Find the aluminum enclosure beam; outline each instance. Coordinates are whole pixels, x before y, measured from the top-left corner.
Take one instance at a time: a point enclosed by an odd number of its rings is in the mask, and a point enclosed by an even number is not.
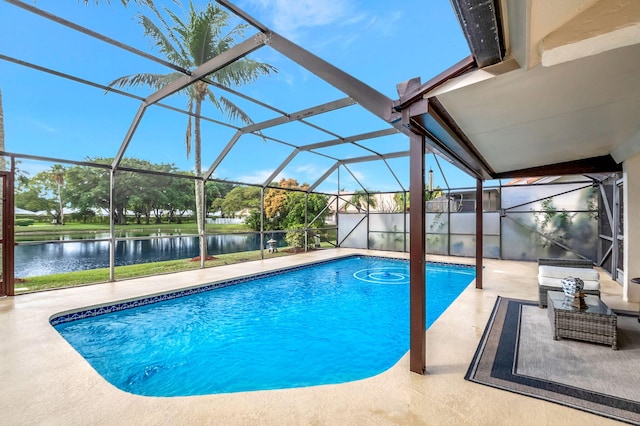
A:
[[[301,121],[302,119],[328,112],[356,104],[354,100],[348,97],[342,99],[319,105],[280,117],[254,124],[249,125],[241,129],[245,133],[251,133],[293,121]]]
[[[380,118],[390,123],[398,119],[399,115],[393,109],[393,104],[392,100],[364,83],[295,44],[276,33],[272,33],[270,46],[287,57],[330,84],[345,93],[358,102],[361,106]]]
[[[270,46],[285,56],[319,77],[326,82],[350,96],[363,107],[375,115],[389,123],[400,120],[400,115],[393,110],[393,104],[392,100],[376,90],[350,75],[276,33],[227,0],[215,0],[220,4],[226,7],[232,12],[263,32],[267,32],[271,34]]]
[[[309,187],[307,192],[311,192],[327,178],[341,165],[353,164],[356,163],[374,161],[385,161],[386,165],[386,159],[407,157],[410,155],[410,151],[403,151],[399,152],[381,155],[376,155],[361,157],[354,158],[346,160],[339,160],[313,184]],[[402,185],[399,186],[402,188]]]
[[[368,196],[368,192],[365,187],[356,176],[347,166],[346,164],[342,163],[342,164],[344,168],[351,176],[355,181],[362,189]],[[369,204],[367,202],[367,216],[366,214],[367,218],[369,214],[368,208]],[[367,243],[367,247],[368,249],[368,245]]]
[[[121,145],[112,163],[112,169],[117,168],[141,120],[146,110],[146,106],[144,101],[139,107],[136,113]]]
[[[299,149],[295,149],[280,165],[279,167],[275,169],[273,173],[264,181],[263,186],[263,187],[267,187],[288,164],[295,158],[300,151]]]
[[[132,47],[116,40],[79,25],[55,15],[37,8],[25,2],[17,0],[4,0],[6,2],[30,12],[41,17],[52,21],[84,34],[134,54],[140,56],[184,74],[190,74],[190,71],[162,59],[156,57],[138,49]]]
[[[205,180],[211,176],[215,170],[228,154],[241,136],[243,131],[238,130],[232,137],[225,147],[220,153],[216,159],[205,173],[203,176]]]
[[[267,34],[258,34],[253,37],[243,41],[209,60],[194,70],[190,76],[182,76],[177,80],[165,86],[145,99],[145,104],[149,106],[183,89],[189,85],[243,57],[270,42]]]
[[[364,162],[375,161],[394,158],[410,157],[410,151],[401,151],[399,152],[392,153],[381,155],[376,155],[359,157],[340,161],[340,164],[350,164]]]
[[[167,85],[145,98],[134,118],[113,162],[113,168],[117,168],[126,150],[147,107],[156,103],[210,74],[243,57],[268,43],[268,37],[263,34],[259,34],[251,38],[246,40],[236,45],[224,52],[218,55],[196,68],[190,76],[186,75]]]
[[[300,121],[304,123],[303,118],[306,118],[356,104],[352,98],[345,98],[319,105],[290,114],[286,114],[280,117],[249,125],[239,129],[232,137],[227,145],[212,164],[204,175],[204,179],[208,179],[214,172],[239,139],[243,134],[259,132],[261,130],[294,121]]]
[[[300,149],[303,150],[308,151],[321,148],[334,146],[342,144],[355,142],[359,141],[372,139],[391,135],[399,133],[398,129],[392,128],[371,132],[361,134],[353,136],[321,142],[305,145],[301,146]]]
[[[339,167],[340,163],[341,162],[336,162],[333,166],[326,171],[318,180],[311,185],[309,187],[307,191],[308,192],[313,192],[318,185],[319,185],[325,180]]]

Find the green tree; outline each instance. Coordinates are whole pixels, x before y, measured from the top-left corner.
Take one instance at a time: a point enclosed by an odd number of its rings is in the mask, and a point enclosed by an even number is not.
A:
[[[64,179],[60,176],[64,176],[65,170],[63,166],[56,164],[49,169],[41,172],[32,177],[23,176],[18,182],[15,192],[15,200],[16,206],[34,211],[47,211],[51,217],[55,224],[63,224],[63,209],[66,205],[63,203],[62,186]]]
[[[265,217],[268,221],[266,225],[266,229],[283,229],[285,219],[290,209],[289,202],[289,194],[294,192],[283,189],[270,188],[265,192],[264,203],[264,209]],[[286,179],[282,178],[276,185],[280,188],[300,189],[299,183],[294,179]]]
[[[155,201],[161,199],[166,180],[163,176],[146,173],[138,173],[126,170],[116,170],[114,181],[114,207],[113,216],[116,224],[123,225],[127,223],[127,210],[134,210],[137,220],[142,216],[149,216]],[[70,205],[82,211],[91,210],[98,210],[109,211],[110,205],[109,173],[106,169],[88,166],[75,166],[67,169],[65,174],[66,182],[63,191],[63,195]],[[135,169],[167,172],[175,170],[174,165],[164,164],[155,164],[148,161],[134,158],[124,158],[120,164],[124,167]],[[95,158],[89,160],[99,164],[112,164],[113,158]]]
[[[70,205],[81,211],[85,212],[90,210],[95,212],[100,211],[108,212],[110,205],[109,201],[110,197],[109,192],[109,173],[107,169],[85,166],[74,166],[68,168],[65,174],[65,178],[66,182],[63,191],[63,195]],[[104,164],[108,164],[109,159],[91,159],[91,161],[100,162]]]
[[[144,216],[145,224],[149,224],[152,213],[155,215],[159,208],[163,208],[166,204],[166,199],[165,188],[170,187],[172,181],[170,177],[164,175],[148,174],[134,174],[138,185],[135,192],[130,195],[127,209],[132,210],[135,215],[137,224],[141,224],[141,220]],[[174,171],[173,167],[167,164],[152,164],[145,162],[151,170],[167,172]],[[156,218],[156,223],[159,223]]]
[[[304,227],[306,220],[314,222],[307,225],[310,227],[320,227],[324,225],[324,220],[330,212],[326,208],[329,199],[327,196],[319,194],[307,194],[301,190],[306,190],[309,185],[305,183],[301,185],[294,179],[281,179],[277,186],[280,188],[290,188],[290,190],[272,188],[268,189],[265,195],[265,229],[270,230],[275,230],[290,229]]]
[[[193,214],[195,207],[195,195],[192,189],[193,183],[186,179],[182,178],[173,178],[170,185],[167,187],[166,196],[166,207],[169,212],[169,218],[170,222],[176,221],[179,225],[183,222],[183,218],[187,211],[189,211]]]
[[[225,217],[234,217],[237,212],[244,210],[259,210],[261,200],[259,187],[247,186],[236,186],[228,193],[220,204],[220,209]]]
[[[221,210],[221,204],[227,194],[234,188],[233,184],[225,182],[213,181],[208,181],[205,186],[206,197],[208,201],[207,206],[207,216],[210,213],[214,213]]]
[[[410,208],[409,192],[401,192],[394,194],[393,198],[396,205],[396,211],[398,212],[402,212],[406,209],[408,212]]]
[[[325,220],[329,213],[329,209],[325,209],[329,200],[328,196],[320,194],[309,193],[305,202],[305,193],[292,191],[288,193],[288,199],[286,205],[287,211],[282,225],[284,229],[291,229],[305,224],[305,209],[307,213],[306,220],[313,221],[307,225],[311,228],[318,228],[324,226]]]
[[[143,14],[139,15],[140,22],[144,29],[144,33],[152,39],[154,44],[169,61],[185,69],[196,68],[229,49],[243,36],[247,25],[240,24],[225,32],[229,26],[229,16],[227,12],[210,2],[201,10],[196,10],[193,1],[189,1],[188,20],[184,21],[168,8],[163,8],[168,20],[152,5],[148,5],[159,25],[151,18]],[[199,80],[181,91],[188,96],[188,115],[185,141],[187,156],[191,153],[192,137],[194,144],[194,171],[197,176],[202,175],[201,154],[201,119],[202,103],[207,99],[220,111],[233,120],[239,120],[248,124],[253,123],[247,114],[230,100],[222,96],[217,96],[211,91],[207,82]],[[211,79],[225,86],[239,86],[254,81],[260,76],[276,72],[275,67],[246,58],[242,58],[208,76]],[[109,87],[149,86],[157,90],[183,76],[180,72],[173,72],[168,74],[143,73],[121,77],[111,82]],[[202,213],[204,187],[202,180],[195,180],[196,215],[199,230],[204,231],[204,218]],[[206,251],[206,244],[201,244],[202,249]]]

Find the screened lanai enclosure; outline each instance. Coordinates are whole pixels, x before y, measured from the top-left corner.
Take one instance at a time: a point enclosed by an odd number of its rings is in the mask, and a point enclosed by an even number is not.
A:
[[[190,20],[225,19],[232,36],[217,39],[218,44],[193,46],[177,37],[175,17],[160,8],[142,8],[139,28],[154,42],[140,47],[64,16],[49,12],[38,4],[9,0],[2,7],[14,9],[33,25],[49,28],[56,38],[35,43],[27,38],[0,53],[1,67],[40,84],[37,92],[26,84],[16,89],[35,106],[29,115],[12,108],[12,88],[4,88],[5,129],[3,187],[3,292],[10,295],[37,289],[28,285],[29,277],[96,269],[104,271],[92,279],[109,282],[130,275],[120,274],[117,267],[189,258],[196,267],[208,267],[207,260],[223,254],[252,252],[259,258],[333,247],[344,247],[409,252],[411,240],[425,239],[423,250],[431,254],[477,257],[479,241],[483,257],[533,261],[540,257],[573,257],[591,259],[617,277],[621,268],[620,190],[615,174],[578,174],[529,179],[492,179],[466,153],[451,150],[447,141],[458,137],[440,110],[430,106],[430,123],[410,119],[411,105],[449,79],[478,67],[471,56],[424,84],[415,79],[397,85],[395,98],[385,95],[261,24],[229,1],[219,1]],[[85,225],[92,231],[50,234],[30,232],[38,222],[60,226],[71,222]],[[49,54],[69,58],[50,66]],[[94,67],[71,66],[80,58]]]

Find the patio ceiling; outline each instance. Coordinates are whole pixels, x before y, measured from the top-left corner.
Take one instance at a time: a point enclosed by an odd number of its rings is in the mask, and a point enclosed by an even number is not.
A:
[[[449,137],[439,138],[445,149],[454,153],[482,178],[497,178],[622,171],[621,163],[640,150],[640,30],[640,3],[620,0],[575,0],[559,2],[551,0],[511,0],[486,2],[454,0],[454,4],[474,56],[490,64],[484,68],[467,70],[461,76],[458,69],[452,68],[450,77],[434,87],[422,86],[399,100],[401,105],[412,99],[412,120],[422,126],[426,134],[442,132],[443,127]],[[472,13],[476,7],[487,6],[490,11]],[[500,54],[502,45],[507,47],[504,57]]]

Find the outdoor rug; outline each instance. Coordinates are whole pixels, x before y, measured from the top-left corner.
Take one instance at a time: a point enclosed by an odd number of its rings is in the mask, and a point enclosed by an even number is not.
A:
[[[511,299],[499,297],[497,301],[465,378],[474,382],[556,403],[628,423],[640,425],[640,324],[637,320],[637,313],[616,311],[618,318],[618,350],[613,350],[609,346],[564,339],[553,340],[551,327],[546,309],[540,309],[536,302]]]

